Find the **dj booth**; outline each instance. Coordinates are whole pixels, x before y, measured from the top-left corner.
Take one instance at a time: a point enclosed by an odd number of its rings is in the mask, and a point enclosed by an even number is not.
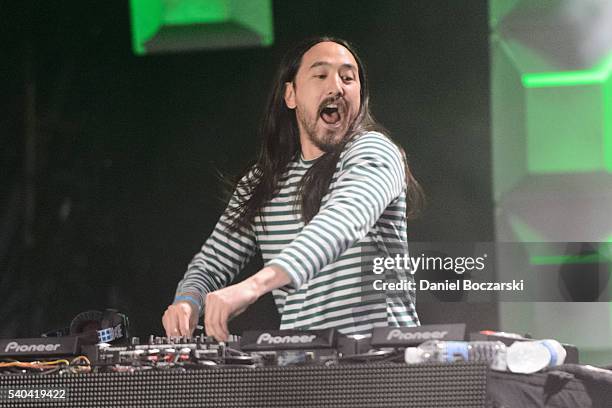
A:
[[[575,408],[612,407],[612,371],[568,363],[579,362],[569,346],[565,365],[550,367],[543,372],[529,375],[495,371],[489,368],[491,361],[480,359],[478,346],[505,346],[499,342],[470,343],[474,348],[467,354],[453,354],[452,362],[424,362],[407,364],[403,351],[428,339],[463,338],[464,325],[430,325],[416,328],[375,328],[370,337],[359,340],[342,336],[332,329],[304,331],[293,330],[244,332],[240,338],[219,342],[203,335],[196,337],[151,337],[142,344],[139,338],[121,339],[121,343],[109,344],[121,330],[111,327],[98,331],[100,342],[95,345],[81,344],[87,337],[68,336],[0,340],[0,407],[232,407],[243,408],[272,407],[348,407],[483,408],[535,407]],[[465,342],[443,342],[437,345],[450,344],[468,346]]]

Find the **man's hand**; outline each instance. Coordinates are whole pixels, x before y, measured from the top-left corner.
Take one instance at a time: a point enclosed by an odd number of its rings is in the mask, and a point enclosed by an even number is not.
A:
[[[167,336],[191,336],[197,324],[198,314],[195,310],[194,306],[189,302],[185,301],[180,301],[169,306],[163,315],[162,322]]]
[[[219,341],[226,341],[229,336],[229,332],[227,324],[229,320],[243,312],[246,308],[257,300],[259,296],[257,292],[255,283],[252,280],[248,279],[239,283],[207,294],[205,304],[205,317],[204,321],[207,335],[212,336]]]
[[[205,325],[207,335],[215,337],[219,341],[226,341],[229,335],[227,323],[230,319],[240,314],[250,305],[256,301],[259,297],[272,290],[289,284],[291,280],[289,276],[284,270],[277,266],[267,266],[262,269],[251,277],[237,284],[229,286],[223,289],[212,292],[207,295],[205,303]]]

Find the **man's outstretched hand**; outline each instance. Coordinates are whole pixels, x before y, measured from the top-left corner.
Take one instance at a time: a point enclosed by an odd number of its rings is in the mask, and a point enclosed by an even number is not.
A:
[[[207,335],[212,336],[219,341],[227,341],[229,332],[227,324],[229,320],[243,312],[247,307],[253,303],[261,296],[275,289],[289,284],[291,280],[286,272],[277,266],[269,266],[262,269],[251,277],[241,282],[210,293],[206,296],[205,307],[205,317],[204,322]]]
[[[250,305],[256,301],[259,297],[257,292],[255,283],[249,279],[207,294],[205,304],[205,314],[204,319],[206,334],[213,337],[219,341],[225,341],[229,338],[228,321],[241,313]]]

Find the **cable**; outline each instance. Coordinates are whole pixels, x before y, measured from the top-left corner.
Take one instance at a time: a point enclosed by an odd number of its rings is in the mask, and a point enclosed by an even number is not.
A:
[[[27,362],[23,362],[17,361],[5,363],[0,363],[0,368],[11,367],[29,368],[45,370],[46,369],[52,369],[59,365],[59,364],[63,364],[67,366],[71,364],[69,361],[64,359],[60,359],[60,360],[40,362],[41,361]]]

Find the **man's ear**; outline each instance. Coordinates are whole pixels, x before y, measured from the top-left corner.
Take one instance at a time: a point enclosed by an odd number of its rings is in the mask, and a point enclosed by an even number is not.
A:
[[[289,109],[295,109],[296,105],[295,100],[295,93],[294,86],[292,82],[286,82],[285,85],[284,99],[286,104]]]

